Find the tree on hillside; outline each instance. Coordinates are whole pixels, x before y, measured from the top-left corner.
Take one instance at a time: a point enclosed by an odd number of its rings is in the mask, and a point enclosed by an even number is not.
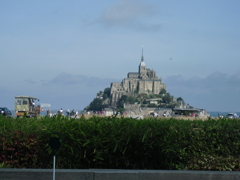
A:
[[[128,97],[129,96],[124,95],[118,100],[117,107],[119,108],[123,108],[124,107],[124,103],[127,101]]]
[[[161,90],[159,94],[166,94],[166,89],[161,89]]]
[[[99,111],[103,110],[106,106],[107,108],[107,106],[102,104],[103,102],[103,100],[98,98],[95,98],[90,104],[88,108],[88,110]]]
[[[129,104],[133,104],[137,101],[136,100],[133,96],[128,96],[127,102],[131,103]]]
[[[138,98],[136,98],[132,96],[123,95],[118,101],[117,106],[119,108],[123,108],[125,102],[126,103],[133,104],[138,101]]]
[[[104,94],[108,95],[106,96],[109,97],[110,97],[110,90],[112,90],[108,87],[104,89]]]
[[[149,103],[147,107],[153,107],[151,108],[156,107],[157,107],[157,105],[152,103],[150,105]]]
[[[98,97],[102,95],[102,92],[101,91],[97,93],[97,95]]]
[[[169,103],[173,100],[172,99],[169,93],[166,93],[164,97],[163,95],[162,102],[165,103]]]
[[[143,93],[139,94],[138,94],[137,98],[138,100],[141,104],[146,101],[146,100],[148,96],[147,94]],[[146,104],[146,103],[145,102],[145,104]]]
[[[178,102],[182,101],[184,104],[184,101],[182,97],[178,97],[177,100]]]

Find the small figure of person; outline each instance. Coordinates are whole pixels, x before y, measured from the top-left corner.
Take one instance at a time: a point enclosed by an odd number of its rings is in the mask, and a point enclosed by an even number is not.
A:
[[[59,111],[60,115],[64,114],[63,113],[62,107]]]
[[[70,114],[72,117],[73,115],[74,117],[75,113],[74,109],[73,109]]]
[[[33,100],[31,104],[33,106],[31,107],[33,112],[35,109],[35,102]]]
[[[67,114],[70,118],[70,110],[68,108],[67,113]]]
[[[47,112],[47,116],[50,116],[50,110],[48,108]]]
[[[35,105],[34,101],[33,101],[30,99],[28,99],[29,103],[29,109],[30,111],[34,111],[34,105]]]
[[[40,105],[37,105],[37,106],[34,110],[37,116],[38,115],[40,114]]]

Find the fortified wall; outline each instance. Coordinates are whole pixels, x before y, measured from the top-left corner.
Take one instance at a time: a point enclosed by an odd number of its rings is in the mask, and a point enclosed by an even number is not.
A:
[[[155,71],[148,68],[146,68],[146,65],[144,61],[143,50],[142,52],[141,61],[139,65],[139,69],[138,72],[130,72],[127,74],[127,78],[125,78],[120,82],[115,82],[111,83],[111,91],[110,89],[111,97],[111,106],[116,106],[116,105],[118,101],[123,95],[127,95],[135,93],[139,94],[143,93],[150,94],[159,94],[162,89],[166,89],[166,84],[162,83],[162,79],[157,76]]]

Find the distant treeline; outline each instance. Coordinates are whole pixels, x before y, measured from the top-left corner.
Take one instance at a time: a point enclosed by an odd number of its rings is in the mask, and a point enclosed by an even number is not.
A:
[[[59,136],[61,143],[61,147],[56,156],[56,167],[63,169],[86,169],[91,168],[124,169],[162,169],[171,170],[175,169],[182,170],[186,169],[193,170],[209,170],[238,171],[240,166],[240,160],[239,156],[240,148],[240,120],[222,118],[224,119],[193,120],[165,119],[158,119],[150,118],[141,120],[137,120],[132,118],[110,117],[93,117],[89,119],[82,118],[78,119],[70,119],[64,116],[44,117],[36,119],[32,118],[7,118],[0,116],[0,167],[19,168],[52,168],[52,151],[48,145],[50,136],[54,134]]]

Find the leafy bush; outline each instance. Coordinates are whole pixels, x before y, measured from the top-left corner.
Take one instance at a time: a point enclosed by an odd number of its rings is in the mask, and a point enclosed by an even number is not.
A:
[[[231,156],[227,157],[218,156],[214,155],[213,156],[211,155],[202,154],[202,155],[195,157],[189,161],[187,166],[186,168],[190,170],[212,170],[227,171],[238,170],[239,172],[240,164],[240,160],[239,158],[237,159]]]
[[[31,134],[26,135],[19,131],[13,131],[15,132],[11,132],[12,136],[10,139],[6,139],[6,137],[0,137],[0,142],[2,145],[0,152],[1,155],[0,160],[4,166],[8,167],[19,168],[33,168],[33,167],[37,168],[37,165],[35,164],[36,156],[38,155],[38,151],[40,147],[37,140],[35,135]]]
[[[239,149],[240,121],[231,119],[209,119],[205,121],[199,120],[195,120],[159,119],[151,118],[140,120],[115,116],[109,117],[93,117],[89,119],[72,119],[62,116],[57,116],[53,117],[43,117],[39,119],[29,118],[25,118],[17,119],[0,117],[0,167],[35,168],[52,168],[52,153],[48,145],[49,138],[52,133],[59,133],[62,144],[61,148],[57,153],[57,168],[106,168],[129,169],[182,169],[205,170],[239,170]]]
[[[157,105],[153,103],[150,104],[149,103],[147,107],[157,107]]]

